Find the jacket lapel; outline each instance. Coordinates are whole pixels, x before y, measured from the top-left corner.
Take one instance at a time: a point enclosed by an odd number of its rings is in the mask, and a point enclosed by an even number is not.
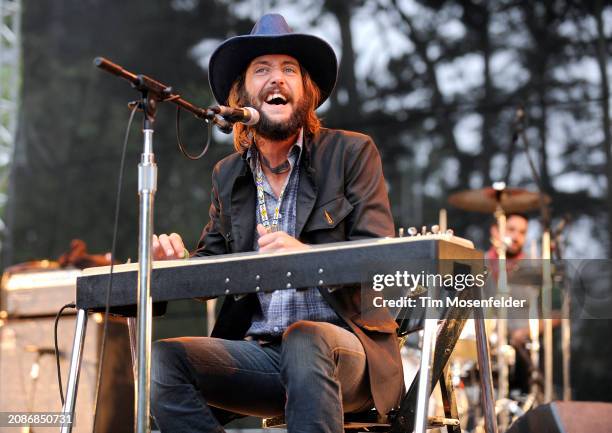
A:
[[[251,251],[253,247],[255,224],[255,206],[256,192],[251,171],[246,167],[248,165],[244,159],[242,171],[236,178],[232,187],[231,200],[232,237],[234,237],[235,247],[234,251],[238,252]]]
[[[303,150],[300,163],[299,181],[296,210],[296,226],[295,228],[296,238],[300,238],[303,228],[311,213],[317,197],[317,187],[314,180],[315,170],[311,167],[310,162],[311,140],[305,137]]]

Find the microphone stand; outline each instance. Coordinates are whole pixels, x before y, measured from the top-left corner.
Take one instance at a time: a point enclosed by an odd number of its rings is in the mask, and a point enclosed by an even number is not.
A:
[[[153,150],[153,134],[157,105],[161,102],[172,102],[192,113],[198,118],[217,123],[214,111],[197,107],[172,92],[172,88],[144,75],[136,75],[103,58],[99,57],[94,60],[95,66],[129,81],[135,89],[141,93],[141,100],[137,103],[144,114],[143,129],[143,150],[138,168],[139,218],[139,231],[137,317],[136,383],[135,390],[136,412],[135,433],[149,433],[150,393],[151,338],[152,334],[152,300],[150,292],[150,284],[152,264],[151,246],[153,229],[154,199],[157,187],[157,167]]]
[[[136,387],[136,420],[135,431],[139,433],[148,433],[150,429],[149,421],[150,405],[150,363],[152,328],[152,300],[150,294],[150,280],[152,263],[151,246],[154,199],[157,187],[157,167],[153,150],[153,138],[157,99],[155,94],[147,89],[141,89],[142,95],[141,105],[144,113],[143,132],[143,150],[138,168],[139,216],[138,286],[137,307],[137,349],[136,368],[137,372]]]

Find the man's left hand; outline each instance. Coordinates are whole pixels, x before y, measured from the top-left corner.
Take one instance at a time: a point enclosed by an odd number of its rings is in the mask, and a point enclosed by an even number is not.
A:
[[[264,226],[258,223],[257,228],[259,236],[258,243],[260,252],[273,252],[296,251],[308,249],[310,246],[299,241],[295,238],[282,231],[268,233]]]

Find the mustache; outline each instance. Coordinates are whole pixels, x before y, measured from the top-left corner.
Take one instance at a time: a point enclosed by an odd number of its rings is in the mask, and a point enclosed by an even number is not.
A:
[[[293,101],[292,95],[286,89],[276,86],[270,87],[266,89],[262,89],[257,96],[257,99],[263,104],[269,95],[277,93],[281,95],[285,98],[288,103]]]

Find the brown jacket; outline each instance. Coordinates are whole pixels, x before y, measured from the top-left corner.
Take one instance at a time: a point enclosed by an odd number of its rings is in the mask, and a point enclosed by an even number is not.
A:
[[[300,174],[297,204],[296,237],[308,245],[378,237],[393,236],[394,228],[379,153],[370,137],[356,133],[323,128],[315,137],[305,138],[300,163]],[[385,414],[399,404],[403,390],[403,376],[396,331],[397,325],[386,310],[378,309],[361,312],[360,288],[348,288],[331,292],[320,287],[321,294],[359,338],[366,352],[371,389],[375,405],[380,414]],[[209,213],[211,219],[203,231],[196,255],[211,255],[252,251],[255,227],[256,191],[251,170],[246,162],[244,154],[234,153],[216,164],[212,178],[212,201]],[[242,339],[250,326],[253,313],[259,307],[255,293],[237,300],[233,297],[226,297],[212,334],[215,338]]]

